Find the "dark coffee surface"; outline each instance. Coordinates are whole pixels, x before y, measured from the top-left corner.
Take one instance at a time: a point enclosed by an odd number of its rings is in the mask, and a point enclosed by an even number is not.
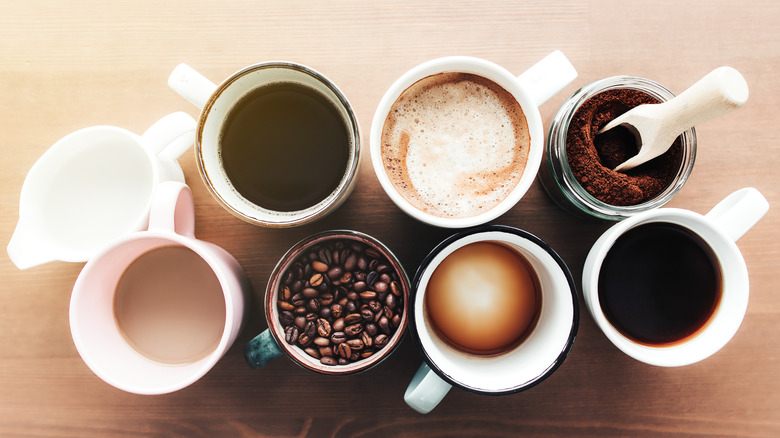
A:
[[[684,340],[697,333],[710,320],[718,305],[721,294],[721,271],[712,249],[697,235],[678,225],[666,223],[650,223],[633,228],[617,239],[604,260],[599,276],[599,300],[605,315],[612,325],[627,337],[642,344],[659,345],[673,344]]]
[[[231,109],[221,133],[220,145],[222,162],[226,173],[238,192],[250,201],[269,210],[282,211],[297,211],[315,205],[336,189],[345,171],[348,159],[349,143],[348,129],[337,108],[321,93],[304,85],[284,82],[267,85],[250,92]]]

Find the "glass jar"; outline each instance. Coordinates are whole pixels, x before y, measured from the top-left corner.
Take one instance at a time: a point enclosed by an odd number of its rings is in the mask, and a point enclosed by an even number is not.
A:
[[[549,196],[563,209],[577,216],[619,221],[632,215],[659,207],[667,203],[682,187],[689,177],[692,170],[696,153],[696,135],[693,127],[682,133],[682,157],[678,171],[668,186],[654,198],[638,204],[625,206],[612,205],[599,200],[586,191],[580,184],[572,172],[567,159],[566,140],[570,123],[575,113],[583,103],[598,94],[609,90],[620,89],[636,90],[647,94],[662,102],[669,100],[675,96],[670,90],[651,80],[632,76],[616,76],[593,82],[576,91],[561,107],[552,120],[539,173],[542,184]]]

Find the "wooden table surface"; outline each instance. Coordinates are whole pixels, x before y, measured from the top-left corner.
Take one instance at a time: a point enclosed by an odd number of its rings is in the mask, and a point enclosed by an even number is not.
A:
[[[244,223],[227,213],[209,196],[198,174],[191,150],[179,159],[196,201],[196,236],[224,247],[238,259],[252,282],[254,298],[247,327],[227,355],[203,379],[180,391],[163,396],[139,396],[119,391],[93,375],[78,355],[69,332],[68,311],[70,292],[83,264],[55,262],[20,272],[5,255],[0,259],[0,436],[371,437],[421,436],[780,437],[780,215],[779,126],[780,98],[780,4],[771,0],[737,3],[726,1],[407,1],[377,2],[355,1],[3,1],[0,10],[0,147],[3,165],[0,174],[0,237],[6,245],[18,219],[19,195],[26,173],[41,154],[62,136],[81,128],[101,124],[121,126],[139,134],[164,115],[181,109],[196,117],[198,110],[166,87],[168,73],[184,61],[217,82],[243,66],[282,58],[309,65],[335,80],[354,105],[366,145],[372,116],[383,93],[398,76],[423,61],[446,55],[473,55],[491,60],[518,74],[555,48],[564,51],[579,72],[577,80],[541,107],[545,128],[564,99],[585,83],[612,75],[629,74],[654,79],[678,93],[717,66],[730,65],[742,71],[750,87],[750,99],[742,109],[697,128],[699,150],[691,180],[668,205],[704,213],[730,192],[749,185],[760,189],[774,207],[739,243],[750,273],[750,302],[742,327],[729,344],[711,358],[688,367],[665,369],[639,363],[617,350],[598,329],[584,307],[575,344],[567,360],[547,381],[525,392],[501,397],[481,396],[455,389],[427,417],[416,413],[403,402],[403,392],[422,359],[408,335],[389,360],[361,375],[334,378],[307,371],[282,358],[256,372],[243,363],[242,344],[266,327],[260,303],[272,267],[287,248],[300,239],[323,229],[348,228],[374,235],[397,253],[411,277],[425,254],[453,231],[428,227],[401,213],[380,188],[365,147],[359,184],[345,205],[321,222],[293,229],[271,230]],[[523,228],[552,244],[579,281],[587,251],[609,223],[574,219],[551,202],[537,180],[517,206],[494,222]]]

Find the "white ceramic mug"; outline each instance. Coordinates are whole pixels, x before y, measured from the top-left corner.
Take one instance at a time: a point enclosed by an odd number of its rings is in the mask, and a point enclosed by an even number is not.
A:
[[[195,122],[187,113],[176,112],[161,119],[140,136],[121,128],[109,126],[90,127],[71,133],[57,142],[41,156],[28,173],[21,191],[18,224],[7,248],[10,259],[21,270],[56,260],[75,262],[84,262],[110,242],[134,231],[144,230],[147,224],[152,193],[155,187],[164,181],[184,181],[184,175],[176,160],[194,141]]]
[[[504,68],[489,61],[472,57],[458,56],[439,58],[423,63],[405,73],[389,88],[381,100],[373,118],[370,135],[370,152],[374,170],[382,187],[394,203],[403,211],[415,219],[435,226],[451,228],[461,228],[483,224],[505,213],[519,201],[533,183],[540,165],[544,148],[544,132],[538,107],[578,77],[576,71],[563,54],[559,51],[555,51],[530,68],[519,76],[515,76]],[[510,93],[521,106],[527,122],[530,138],[530,147],[526,164],[518,183],[501,202],[483,213],[469,217],[440,217],[424,211],[414,206],[397,191],[385,170],[381,151],[382,131],[389,112],[402,93],[411,86],[423,78],[445,72],[457,72],[473,74],[489,79]]]
[[[748,304],[749,286],[748,271],[743,257],[735,242],[764,216],[770,206],[761,193],[753,188],[744,188],[729,195],[705,215],[681,209],[671,208],[662,208],[641,213],[624,220],[608,229],[595,243],[588,254],[583,270],[583,293],[586,305],[597,324],[611,342],[626,354],[640,361],[657,366],[683,366],[700,361],[714,354],[727,344],[737,331],[744,317]],[[714,313],[707,324],[691,337],[668,346],[654,346],[638,343],[621,334],[607,319],[599,301],[599,279],[602,263],[617,239],[628,231],[638,226],[651,223],[668,223],[680,226],[697,235],[712,249],[721,271],[721,297]]]
[[[496,395],[515,393],[536,385],[553,373],[562,364],[573,344],[579,323],[579,310],[576,289],[569,269],[553,249],[539,238],[516,228],[498,225],[487,225],[460,232],[443,241],[422,262],[413,280],[410,304],[410,330],[425,359],[406,390],[404,397],[407,404],[420,413],[427,413],[436,407],[453,386],[481,394]],[[432,327],[424,309],[426,289],[431,276],[441,262],[456,250],[474,242],[496,242],[518,252],[534,270],[540,286],[541,306],[536,324],[525,340],[511,350],[495,356],[482,356],[465,353],[450,346],[438,336]]]
[[[218,86],[186,64],[181,64],[174,69],[167,82],[171,88],[202,110],[199,119],[195,142],[196,158],[200,174],[208,190],[221,205],[235,216],[250,223],[270,227],[287,227],[300,225],[314,221],[330,213],[340,206],[351,193],[356,182],[360,159],[360,131],[357,119],[348,100],[336,85],[322,74],[304,65],[282,61],[274,61],[249,66],[233,74]],[[279,82],[298,83],[315,89],[331,101],[338,110],[347,127],[349,142],[348,159],[345,172],[336,188],[322,200],[311,206],[298,211],[278,211],[267,209],[252,202],[239,193],[226,173],[221,158],[220,139],[225,121],[233,106],[245,96],[260,87]]]
[[[73,340],[80,355],[94,373],[109,384],[125,391],[141,394],[158,394],[172,392],[194,383],[213,367],[232,345],[242,328],[245,320],[245,310],[250,294],[250,285],[240,265],[229,253],[214,244],[194,238],[194,208],[192,195],[186,184],[175,182],[164,182],[155,189],[151,210],[148,230],[131,234],[100,252],[85,265],[74,286],[70,304],[70,324]],[[189,249],[206,262],[217,279],[225,301],[225,326],[217,344],[203,357],[192,362],[173,365],[159,363],[146,357],[130,346],[121,333],[115,314],[115,302],[117,286],[123,274],[132,263],[152,250],[175,245]]]

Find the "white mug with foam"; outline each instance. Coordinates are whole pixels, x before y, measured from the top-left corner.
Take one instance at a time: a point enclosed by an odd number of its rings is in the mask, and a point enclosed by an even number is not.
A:
[[[381,100],[373,118],[370,135],[370,152],[374,170],[382,187],[394,203],[407,214],[420,221],[436,226],[450,228],[462,228],[483,224],[505,213],[517,203],[531,186],[539,169],[544,148],[544,132],[538,107],[578,77],[575,70],[561,51],[555,51],[517,77],[501,66],[483,59],[463,56],[444,57],[423,63],[405,73],[390,87]],[[442,217],[425,211],[415,206],[396,189],[387,174],[383,160],[381,147],[384,124],[395,103],[404,91],[420,80],[438,74],[451,72],[471,74],[488,79],[511,94],[521,107],[527,122],[530,140],[527,162],[518,182],[498,204],[479,214],[463,217]],[[431,179],[443,176],[431,174]],[[452,147],[444,143],[443,148]]]

